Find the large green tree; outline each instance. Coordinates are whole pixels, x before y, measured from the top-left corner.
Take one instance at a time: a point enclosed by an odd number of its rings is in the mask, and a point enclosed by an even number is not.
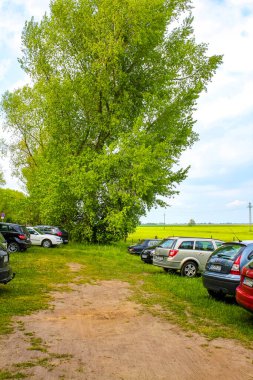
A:
[[[23,193],[15,190],[9,189],[4,189],[0,188],[0,213],[4,213],[4,222],[11,222],[23,224],[27,223],[29,217],[28,213],[28,209],[27,198]]]
[[[221,62],[221,56],[207,56],[207,44],[196,44],[193,33],[190,0],[51,0],[50,14],[44,16],[40,23],[33,21],[27,22],[22,35],[23,47],[23,56],[20,60],[21,66],[31,78],[31,84],[3,96],[2,105],[6,115],[6,125],[15,132],[16,140],[12,147],[14,164],[20,168],[39,222],[62,223],[72,231],[72,238],[100,242],[116,240],[126,236],[137,224],[141,215],[153,206],[164,204],[160,197],[171,197],[176,193],[175,186],[186,178],[188,168],[181,168],[177,166],[181,153],[195,142],[197,137],[193,130],[194,123],[193,114],[199,94],[204,90]]]
[[[0,187],[4,185],[5,185],[6,182],[5,181],[3,172],[1,166],[0,167]],[[4,153],[4,149],[5,145],[3,139],[0,139],[0,159],[1,157]]]

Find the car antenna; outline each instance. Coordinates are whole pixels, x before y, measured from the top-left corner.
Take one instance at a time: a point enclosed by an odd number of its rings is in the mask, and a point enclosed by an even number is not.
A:
[[[232,229],[233,228],[230,228],[233,234],[239,242],[243,241],[239,239]]]

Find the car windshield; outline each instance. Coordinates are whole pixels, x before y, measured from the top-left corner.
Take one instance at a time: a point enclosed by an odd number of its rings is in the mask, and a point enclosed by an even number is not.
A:
[[[242,245],[234,244],[230,244],[228,245],[224,245],[217,249],[212,255],[212,257],[220,257],[224,258],[231,259],[233,260],[241,249],[242,247]]]

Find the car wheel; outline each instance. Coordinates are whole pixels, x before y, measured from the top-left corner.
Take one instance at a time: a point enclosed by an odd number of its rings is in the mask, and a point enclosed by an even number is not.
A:
[[[42,241],[42,247],[46,248],[50,248],[52,245],[51,241],[48,239],[46,239]]]
[[[191,277],[191,278],[196,276],[197,275],[197,271],[198,267],[196,263],[192,261],[188,261],[182,266],[181,270],[181,274],[182,276]]]
[[[12,243],[9,243],[8,248],[8,252],[13,253],[13,252],[17,252],[21,249],[20,248],[18,244],[14,242],[10,242]]]
[[[219,291],[211,290],[212,289],[207,289],[209,295],[213,298],[217,300],[224,300],[225,298],[225,294],[223,292]]]

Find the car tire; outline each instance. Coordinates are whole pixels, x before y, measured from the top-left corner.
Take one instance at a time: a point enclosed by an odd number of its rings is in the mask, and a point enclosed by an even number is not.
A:
[[[44,239],[46,240],[43,240],[41,245],[43,246],[41,247],[47,248],[51,248],[52,247],[52,243],[49,239]]]
[[[181,271],[181,276],[183,276],[191,278],[196,277],[198,269],[198,265],[193,261],[188,261],[182,266]]]
[[[217,300],[223,300],[225,299],[225,295],[224,293],[220,291],[216,291],[211,289],[207,289],[209,295],[213,298]]]
[[[19,247],[18,243],[14,242],[12,242],[8,244],[8,252],[11,253],[17,252],[20,251],[20,247]]]

